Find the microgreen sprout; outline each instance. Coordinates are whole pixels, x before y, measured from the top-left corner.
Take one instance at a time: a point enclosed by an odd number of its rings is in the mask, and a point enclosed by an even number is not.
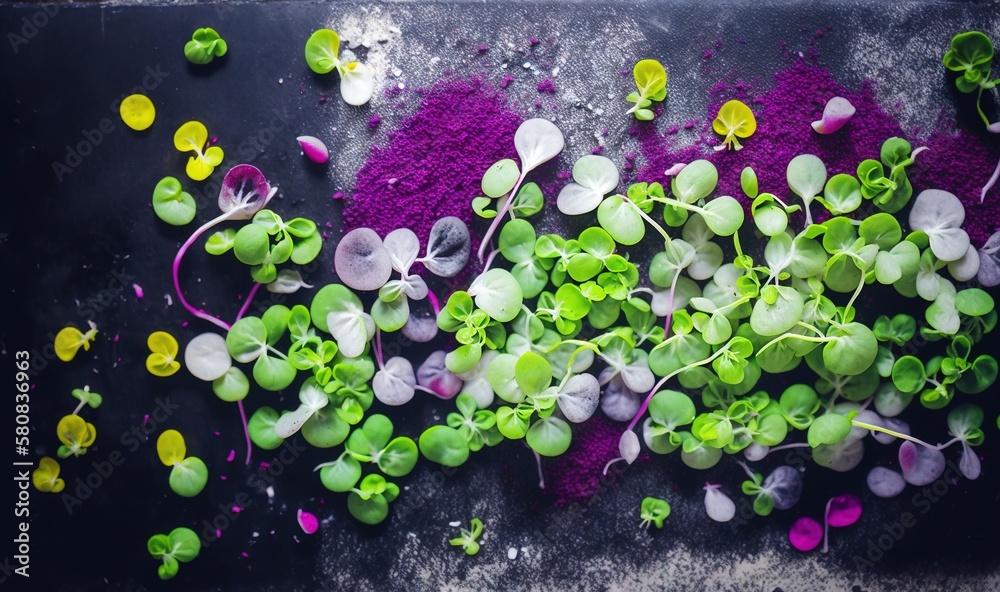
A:
[[[721,106],[716,118],[712,122],[713,130],[718,134],[724,136],[723,143],[715,147],[716,151],[728,149],[739,150],[743,147],[738,138],[749,138],[756,130],[756,120],[752,112],[746,104],[737,100],[730,100]]]
[[[841,528],[852,525],[860,519],[862,511],[861,499],[852,494],[842,494],[829,499],[824,514],[824,523],[822,527],[815,519],[805,516],[798,518],[790,529],[788,537],[792,546],[800,551],[807,552],[816,548],[822,540],[823,544],[821,552],[826,553],[828,549],[828,541],[829,527]]]
[[[671,508],[669,503],[665,500],[652,497],[645,497],[642,501],[640,509],[640,516],[641,520],[640,525],[643,528],[648,529],[650,525],[655,525],[657,529],[662,529],[664,520],[670,515]]]
[[[60,467],[58,461],[50,457],[46,456],[40,459],[38,467],[32,473],[32,482],[37,490],[43,492],[60,493],[65,487],[65,481],[59,477],[60,471]]]
[[[990,79],[994,49],[991,40],[984,33],[977,31],[969,31],[955,35],[952,39],[950,47],[943,57],[943,63],[948,70],[959,73],[954,83],[961,93],[977,92],[976,106],[979,115],[989,131],[994,132],[1000,131],[1000,125],[989,121],[982,109],[981,102],[983,91],[993,89],[1000,81]]]
[[[147,346],[151,352],[146,361],[146,368],[152,375],[160,377],[167,377],[176,373],[180,368],[180,363],[176,360],[179,350],[178,343],[172,335],[163,331],[157,331],[150,334],[147,339]]]
[[[340,77],[340,91],[345,103],[356,106],[363,105],[369,101],[374,92],[374,77],[372,71],[365,65],[357,61],[345,63],[339,59],[340,38],[337,33],[329,29],[319,29],[310,36],[305,45],[305,59],[310,69],[317,74],[326,74],[336,69]]]
[[[82,347],[85,351],[89,351],[91,342],[94,341],[98,332],[96,324],[92,321],[88,321],[89,328],[86,333],[82,332],[78,328],[71,326],[65,327],[59,331],[54,340],[54,347],[57,357],[64,362],[69,362],[75,357],[78,350]]]
[[[158,534],[151,536],[147,543],[147,549],[154,559],[161,560],[163,564],[158,567],[157,572],[161,580],[168,580],[176,576],[179,569],[179,563],[192,561],[199,555],[201,548],[201,541],[195,532],[185,527],[174,528],[169,534]]]
[[[202,491],[207,483],[208,471],[204,462],[200,459],[186,454],[186,445],[183,437],[178,431],[172,429],[164,431],[158,438],[156,446],[159,459],[166,466],[171,467],[169,482],[170,487],[174,492],[183,497],[194,497]]]
[[[478,518],[472,518],[469,529],[464,528],[460,529],[460,536],[449,540],[451,546],[461,546],[468,556],[476,555],[480,549],[480,545],[477,540],[483,531],[483,522]]]
[[[93,424],[87,422],[78,415],[72,414],[63,417],[59,422],[56,429],[58,438],[62,445],[58,447],[57,455],[61,458],[66,458],[70,456],[79,456],[86,453],[88,448],[96,441],[96,430]]]
[[[654,100],[658,102],[665,100],[667,93],[668,74],[661,63],[652,59],[645,59],[636,63],[633,69],[633,77],[638,90],[631,93],[626,97],[626,101],[635,104],[626,113],[635,115],[636,119],[643,121],[653,120],[656,114],[649,108]]]
[[[190,157],[186,166],[186,173],[193,181],[204,181],[224,159],[224,153],[221,147],[208,145],[208,131],[203,123],[196,121],[189,121],[180,126],[174,135],[174,147],[181,152],[192,152],[196,154]]]
[[[226,54],[228,47],[227,43],[222,39],[215,29],[206,27],[197,29],[193,32],[192,39],[185,44],[184,49],[185,56],[191,63],[201,65],[210,63],[214,58],[223,56]]]

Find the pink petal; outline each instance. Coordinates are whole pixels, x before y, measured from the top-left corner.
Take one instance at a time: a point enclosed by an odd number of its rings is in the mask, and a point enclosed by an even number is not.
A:
[[[808,517],[800,517],[792,526],[789,531],[789,540],[792,546],[798,550],[805,552],[815,549],[820,543],[823,537],[823,529],[819,522],[812,518]]]
[[[814,130],[821,134],[832,134],[841,128],[852,118],[856,111],[855,107],[846,99],[842,97],[834,97],[827,102],[821,119],[811,124]]]
[[[313,534],[318,530],[319,524],[318,520],[314,514],[299,509],[297,513],[297,519],[300,526],[306,534]]]
[[[322,141],[315,137],[309,136],[299,136],[297,140],[305,155],[314,162],[321,164],[329,161],[329,151]]]
[[[862,513],[862,507],[860,498],[852,494],[845,494],[832,497],[828,504],[827,519],[828,525],[832,527],[845,527],[853,524],[859,520]]]
[[[687,163],[676,163],[663,174],[666,176],[676,176],[686,167]],[[716,149],[719,150],[718,146]]]
[[[137,299],[142,299],[144,295],[142,287],[137,284],[133,284],[132,286],[136,295]]]

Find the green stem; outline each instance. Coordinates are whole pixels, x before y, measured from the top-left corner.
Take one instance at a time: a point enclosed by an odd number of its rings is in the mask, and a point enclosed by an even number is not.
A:
[[[622,199],[633,207],[643,219],[658,231],[664,239],[665,241],[669,241],[670,237],[663,228],[650,217],[630,199],[623,196]]]
[[[860,294],[865,284],[865,272],[862,272],[860,281],[857,287],[849,301],[847,305],[843,310],[841,317],[842,321],[846,323],[848,311],[852,308],[855,301]]]
[[[852,425],[868,430],[881,432],[901,439],[907,440],[933,450],[941,450],[957,442],[962,441],[960,438],[954,438],[947,443],[935,446],[919,439],[890,429],[856,420],[852,420]]]
[[[980,86],[977,96],[976,104],[977,110],[980,116],[984,123],[987,127],[990,125],[990,121],[989,121],[981,107],[981,97],[985,87],[981,85]]]
[[[786,333],[769,342],[759,349],[756,355],[759,355],[772,346],[785,339],[792,338],[818,343],[823,343],[836,340],[835,338],[823,337],[824,338],[810,337],[796,334]]]

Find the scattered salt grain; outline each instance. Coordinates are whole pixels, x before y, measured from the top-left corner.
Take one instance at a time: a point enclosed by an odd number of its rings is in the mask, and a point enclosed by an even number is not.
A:
[[[507,555],[509,560],[513,560],[517,558],[518,551],[516,548],[512,547],[508,549]]]

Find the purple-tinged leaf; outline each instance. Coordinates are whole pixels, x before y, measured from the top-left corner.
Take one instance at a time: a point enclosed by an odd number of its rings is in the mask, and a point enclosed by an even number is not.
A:
[[[312,161],[319,164],[326,163],[329,159],[329,151],[323,142],[317,138],[312,136],[301,136],[296,138],[306,157]]]
[[[820,523],[814,519],[809,517],[801,517],[794,522],[789,531],[788,537],[791,545],[796,549],[800,551],[807,552],[811,551],[818,547],[823,538],[823,529]]]
[[[601,409],[609,418],[615,421],[630,421],[638,411],[642,401],[641,396],[627,387],[619,374],[610,379],[601,398]]]
[[[899,462],[903,472],[903,476],[907,483],[919,486],[929,485],[943,474],[946,464],[945,457],[941,451],[917,445],[907,440],[899,448]]]
[[[261,171],[257,168],[248,164],[239,164],[230,169],[224,177],[218,201],[219,209],[225,213],[236,211],[230,218],[236,220],[243,220],[250,219],[258,211],[264,208],[276,192],[277,188],[272,188]]]
[[[619,446],[619,452],[624,460],[629,464],[632,464],[638,456],[641,449],[637,434],[632,430],[627,430],[621,435]]]
[[[355,290],[368,291],[380,289],[391,278],[392,266],[389,254],[377,233],[369,228],[357,228],[345,234],[337,246],[335,253],[334,264],[337,275],[345,285]]]
[[[841,494],[830,499],[827,505],[827,515],[826,520],[828,525],[832,527],[844,527],[849,526],[855,523],[860,519],[862,512],[862,506],[860,498],[852,494]]]
[[[883,498],[890,498],[898,496],[906,488],[906,482],[901,474],[897,472],[881,466],[876,466],[871,469],[867,476],[867,485],[874,495]]]
[[[423,364],[418,368],[416,376],[418,384],[443,399],[450,399],[455,397],[462,388],[463,381],[446,368],[445,362],[446,354],[442,349],[430,354]]]
[[[966,442],[962,442],[963,447],[960,459],[959,467],[962,474],[967,478],[971,480],[977,479],[981,473],[981,463],[977,454]]]
[[[763,489],[770,494],[774,502],[774,507],[781,510],[789,509],[798,502],[802,491],[802,479],[800,473],[791,466],[785,465],[776,468],[763,482]]]
[[[831,134],[837,131],[845,125],[853,116],[856,112],[855,108],[847,99],[838,96],[831,99],[827,102],[820,120],[812,122],[812,126],[815,131],[821,134]]]

